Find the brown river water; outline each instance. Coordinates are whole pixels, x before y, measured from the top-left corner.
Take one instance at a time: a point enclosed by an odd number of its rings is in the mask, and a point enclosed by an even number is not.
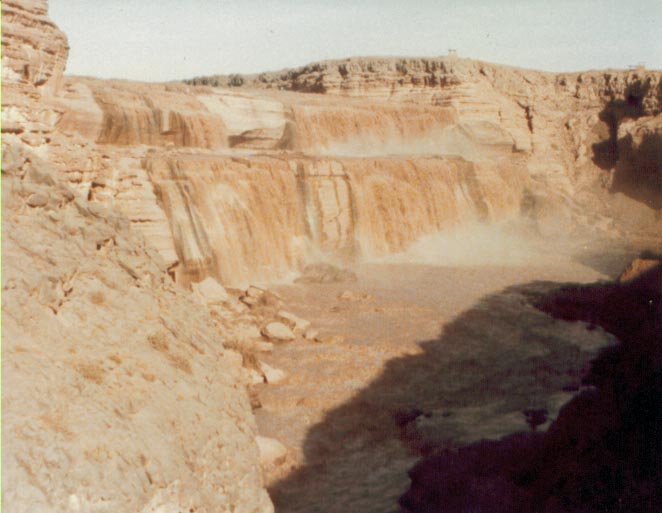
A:
[[[573,394],[562,390],[578,386],[582,370],[601,348],[613,342],[611,336],[586,324],[561,322],[537,310],[532,303],[540,296],[566,282],[584,283],[613,277],[628,257],[621,255],[608,259],[597,254],[580,258],[560,255],[501,265],[459,265],[438,266],[407,263],[383,263],[363,265],[355,269],[358,280],[343,283],[278,285],[272,289],[282,296],[289,310],[313,322],[323,342],[303,340],[279,345],[263,360],[288,374],[283,384],[260,386],[261,407],[255,411],[260,434],[281,440],[288,448],[287,462],[267,473],[269,490],[278,512],[398,512],[397,499],[408,487],[407,471],[432,447],[449,447],[484,439],[497,439],[512,432],[529,429],[522,411],[528,408],[547,408],[551,417]],[[397,421],[413,411],[424,412],[415,432],[403,431]]]

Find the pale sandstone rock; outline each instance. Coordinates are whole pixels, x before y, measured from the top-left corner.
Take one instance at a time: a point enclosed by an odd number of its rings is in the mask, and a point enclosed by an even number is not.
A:
[[[223,337],[207,312],[192,302],[189,294],[174,288],[157,253],[108,202],[113,194],[97,194],[101,204],[78,197],[64,185],[66,161],[93,149],[60,138],[53,129],[62,112],[47,97],[57,91],[66,56],[66,39],[46,16],[46,1],[3,2],[3,105],[12,104],[18,129],[3,135],[3,381],[10,386],[3,387],[3,511],[89,511],[98,510],[156,512],[192,510],[273,513],[273,507],[263,486],[253,419],[247,394],[241,387],[241,357],[223,349]],[[113,186],[112,181],[90,178],[98,190]],[[26,202],[49,209],[25,207]]]
[[[287,311],[281,310],[277,314],[278,319],[288,326],[295,332],[303,332],[311,325],[310,321],[301,318]]]
[[[296,338],[294,334],[290,328],[284,324],[279,322],[270,322],[262,329],[262,333],[266,338],[278,341],[291,341]]]
[[[274,465],[278,465],[283,463],[287,455],[287,448],[282,443],[275,439],[260,436],[256,436],[256,441],[260,451],[260,461],[264,469]]]
[[[269,384],[278,384],[282,382],[286,379],[287,375],[284,371],[275,368],[263,362],[260,362],[260,367],[265,380]]]
[[[245,369],[246,373],[246,381],[251,385],[256,385],[261,384],[265,382],[265,377],[263,373],[258,371],[254,369]]]
[[[229,296],[225,288],[221,285],[213,278],[207,277],[202,281],[192,285],[195,292],[202,301],[207,304],[223,303],[229,301]]]
[[[47,16],[47,0],[7,0],[2,3],[3,28],[2,32],[3,54],[2,60],[3,88],[14,85],[27,86],[30,90],[35,89],[42,93],[49,94],[56,93],[60,88],[69,48],[67,38]]]
[[[621,274],[618,279],[619,283],[626,283],[635,279],[644,273],[658,266],[662,265],[662,258],[636,258],[631,262]]]
[[[304,331],[303,336],[306,340],[316,340],[319,336],[319,330],[312,328],[308,328],[308,329]]]
[[[258,299],[262,297],[265,293],[265,289],[260,288],[253,285],[252,285],[250,286],[249,286],[245,293],[245,295],[249,297]]]
[[[127,225],[112,217],[99,217],[81,204],[65,203],[54,217],[37,208],[17,215],[10,196],[3,204],[3,278],[22,285],[3,290],[3,377],[12,386],[3,388],[3,427],[13,433],[3,455],[3,510],[66,511],[70,504],[79,504],[82,512],[102,506],[118,510],[150,511],[151,499],[162,489],[177,485],[178,495],[158,507],[186,507],[253,512],[268,510],[269,504],[257,465],[258,453],[251,434],[256,431],[245,392],[235,387],[240,378],[240,361],[231,352],[223,351],[211,319],[183,293],[175,290]],[[99,258],[96,244],[85,244],[81,234],[71,236],[53,227],[75,220],[89,240],[101,240],[109,230],[123,244],[106,246],[104,255]],[[15,191],[15,177],[5,173],[2,186]],[[136,277],[149,276],[149,286],[137,286]],[[140,494],[129,485],[132,481],[142,483]],[[199,472],[191,472],[185,461],[193,461]],[[204,419],[191,425],[190,418]]]
[[[42,207],[48,204],[49,198],[47,194],[36,193],[29,196],[27,200],[27,204],[31,207]]]

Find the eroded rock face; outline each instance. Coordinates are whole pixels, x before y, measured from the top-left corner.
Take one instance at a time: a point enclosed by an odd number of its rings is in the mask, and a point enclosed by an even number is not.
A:
[[[34,153],[18,150],[24,162],[3,169],[3,380],[3,511],[67,511],[75,505],[83,512],[101,507],[119,511],[149,511],[159,507],[203,510],[272,511],[262,481],[254,438],[256,430],[245,391],[239,386],[241,357],[223,347],[224,337],[204,310],[185,293],[174,288],[157,253],[132,231],[128,220],[75,195],[52,175]]]
[[[618,176],[637,175],[624,169],[657,160],[647,149],[660,113],[660,73],[652,71],[596,72],[557,75],[453,58],[432,59],[353,59],[316,64],[284,74],[244,80],[244,87],[228,89],[178,84],[156,85],[69,78],[57,105],[57,131],[52,136],[51,159],[77,190],[124,213],[166,259],[172,275],[185,284],[212,276],[227,286],[279,278],[295,272],[321,252],[345,262],[377,258],[406,249],[420,237],[468,223],[525,217],[543,236],[566,237],[569,230],[582,226],[613,235],[621,217],[630,232],[657,233],[660,221],[655,202],[641,205],[632,189],[612,196]],[[625,135],[619,151],[617,127],[643,115],[653,118],[628,144]],[[81,149],[72,153],[72,143]]]
[[[69,49],[66,37],[47,16],[47,0],[9,0],[2,4],[2,18],[3,22],[2,41],[3,48],[2,67],[3,92],[9,86],[24,85],[35,91],[49,95],[58,92],[62,84],[62,75],[65,68]]]
[[[87,190],[61,170],[78,161],[104,159],[76,141],[68,141],[53,130],[62,113],[57,97],[48,96],[57,91],[66,55],[66,39],[46,17],[46,2],[3,2],[3,123],[2,195],[3,247],[2,299],[3,351],[3,510],[10,512],[42,511],[46,512],[102,510],[147,512],[180,511],[239,511],[249,513],[273,513],[273,506],[263,486],[254,420],[242,377],[241,356],[223,346],[243,321],[235,319],[240,313],[217,303],[220,291],[217,286],[209,309],[194,301],[189,293],[173,286],[166,261],[110,200],[107,191],[113,180],[95,173]],[[134,212],[159,208],[153,203]]]
[[[618,138],[618,158],[612,184],[613,190],[625,192],[641,200],[653,208],[658,209],[662,208],[662,115],[643,117],[637,120],[624,123],[619,127]]]
[[[518,215],[529,180],[523,166],[487,163],[472,163],[458,157],[366,158],[326,158],[322,159],[259,155],[249,159],[215,156],[179,156],[154,158],[147,161],[148,173],[170,221],[180,264],[179,281],[196,281],[207,275],[217,276],[222,283],[239,285],[253,279],[270,280],[300,267],[313,248],[347,261],[376,258],[404,250],[419,237],[468,222],[501,220]]]

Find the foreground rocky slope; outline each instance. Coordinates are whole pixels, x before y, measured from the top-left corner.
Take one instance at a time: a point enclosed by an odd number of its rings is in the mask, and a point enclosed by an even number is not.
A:
[[[3,71],[9,77],[13,68],[25,69],[25,77],[7,85],[11,106],[2,109],[16,124],[3,125],[2,199],[3,263],[2,282],[3,372],[3,510],[10,512],[47,511],[234,511],[261,513],[274,510],[262,484],[255,425],[244,385],[246,381],[240,355],[225,348],[233,328],[245,323],[231,303],[195,302],[190,294],[174,287],[162,259],[131,226],[128,219],[72,191],[46,160],[53,127],[46,122],[59,114],[36,100],[52,94],[61,78],[66,40],[46,17],[46,2],[21,3],[3,2],[3,45],[10,47],[3,58]],[[23,55],[31,56],[25,65],[16,61]]]
[[[271,503],[262,488],[255,426],[243,384],[241,356],[224,348],[230,313],[225,305],[216,306],[226,320],[213,320],[204,304],[193,303],[190,295],[174,288],[158,255],[130,230],[129,221],[79,197],[55,179],[47,164],[18,145],[4,144],[3,169],[3,511],[171,511],[175,510],[269,512]]]

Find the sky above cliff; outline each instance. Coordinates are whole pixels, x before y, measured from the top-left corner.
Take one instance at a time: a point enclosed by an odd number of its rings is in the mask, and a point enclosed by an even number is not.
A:
[[[154,81],[165,81],[212,74],[251,73],[299,66],[316,60],[375,55],[428,56],[444,55],[452,47],[463,57],[548,71],[570,71],[609,68],[623,68],[643,61],[649,69],[662,69],[662,0],[557,0],[553,2],[546,0],[337,0],[50,0],[50,16],[67,34],[71,48],[66,74]]]

